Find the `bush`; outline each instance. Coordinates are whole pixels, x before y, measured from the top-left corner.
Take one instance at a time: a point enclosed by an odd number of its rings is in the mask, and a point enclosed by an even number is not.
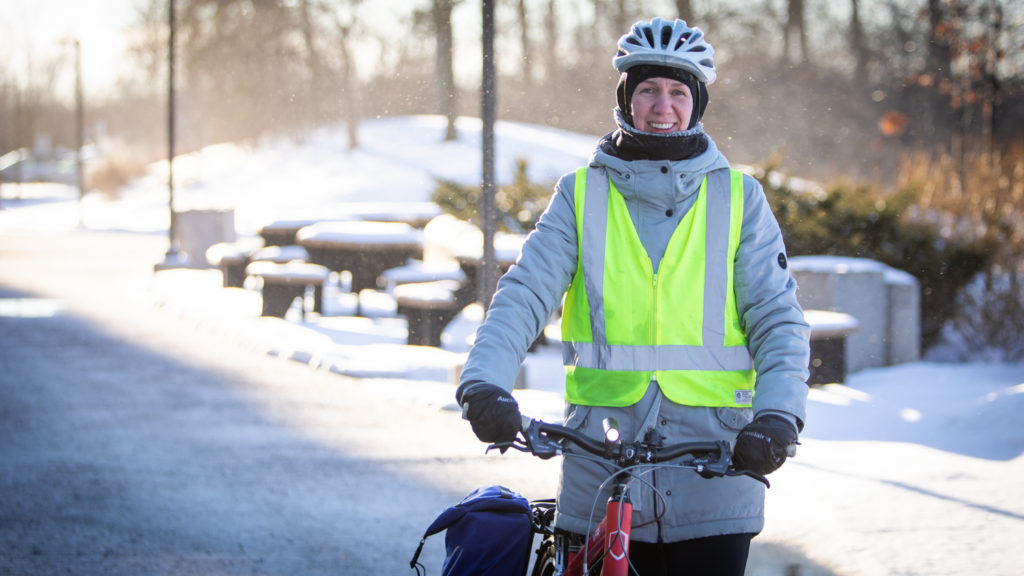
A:
[[[957,295],[955,312],[943,330],[942,339],[933,351],[936,358],[959,361],[977,359],[1018,362],[1024,360],[1024,271],[1019,267],[1015,270],[1006,270],[999,266],[994,266],[985,272],[979,274]]]
[[[146,167],[142,162],[134,161],[123,155],[114,154],[105,156],[89,164],[87,175],[87,190],[95,190],[112,199],[117,198],[121,189],[132,180],[145,174]]]
[[[1004,150],[971,150],[956,158],[946,155],[931,156],[919,153],[905,160],[901,173],[901,187],[918,191],[920,199],[916,207],[919,217],[942,229],[945,235],[974,242],[985,258],[985,264],[957,294],[953,312],[943,332],[945,353],[954,359],[982,358],[1015,361],[1024,360],[1024,239],[1024,143]]]
[[[497,213],[497,228],[506,232],[523,233],[531,231],[534,227],[537,220],[545,208],[552,193],[553,184],[540,184],[531,182],[528,176],[528,162],[524,159],[517,159],[515,176],[512,183],[498,188],[495,193],[495,202]],[[482,221],[479,211],[481,192],[480,186],[467,186],[448,180],[439,180],[431,199],[446,212],[481,227]]]
[[[955,312],[955,297],[962,287],[988,264],[988,258],[978,242],[970,238],[946,237],[932,223],[917,217],[917,195],[911,188],[888,194],[864,185],[836,184],[818,193],[793,190],[787,180],[768,177],[774,174],[769,169],[758,176],[782,228],[790,255],[806,255],[817,254],[869,258],[914,275],[920,281],[922,310],[921,321],[922,347],[927,348],[937,340],[944,324]]]

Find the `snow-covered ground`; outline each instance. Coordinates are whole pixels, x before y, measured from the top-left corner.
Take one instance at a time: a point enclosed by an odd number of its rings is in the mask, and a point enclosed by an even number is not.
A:
[[[1015,549],[1024,534],[1024,436],[1024,364],[919,362],[852,373],[846,384],[813,388],[799,455],[772,477],[767,529],[756,542],[781,555],[797,551],[808,559],[800,574],[957,574],[1020,575],[1023,556]],[[443,123],[437,116],[369,120],[360,127],[360,150],[347,151],[343,127],[326,128],[296,139],[245,146],[222,144],[175,160],[176,198],[178,210],[212,207],[233,209],[238,234],[249,237],[271,220],[342,215],[354,205],[401,205],[428,200],[437,177],[475,184],[480,170],[480,122],[463,118],[458,142],[442,143]],[[169,270],[154,274],[153,300],[260,351],[298,360],[323,369],[379,380],[399,393],[443,406],[452,404],[452,372],[463,358],[482,311],[470,307],[446,330],[443,348],[405,347],[405,320],[393,314],[393,303],[387,295],[371,294],[362,302],[367,316],[351,317],[352,297],[332,291],[323,316],[303,318],[295,311],[285,319],[259,318],[260,296],[249,290],[220,288],[220,273],[212,270]],[[57,184],[3,185],[0,231],[31,234],[72,229],[82,221],[85,228],[166,235],[168,217],[165,163],[124,189],[117,202],[90,195],[78,206],[74,189]],[[516,157],[528,158],[533,180],[552,180],[586,161],[595,138],[524,125],[499,124],[497,131],[498,181],[510,180]],[[560,416],[561,368],[556,346],[547,346],[530,356],[525,367],[526,389],[515,392],[525,412],[545,419]]]

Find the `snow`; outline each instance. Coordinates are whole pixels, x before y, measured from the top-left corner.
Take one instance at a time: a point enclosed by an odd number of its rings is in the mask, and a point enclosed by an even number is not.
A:
[[[1024,534],[1024,425],[1024,365],[976,361],[954,364],[919,362],[852,373],[845,384],[811,388],[807,424],[797,456],[772,477],[766,530],[755,542],[766,549],[800,558],[803,575],[952,574],[1019,575],[1019,541]],[[269,141],[254,145],[221,144],[175,160],[176,204],[179,210],[210,206],[234,210],[237,233],[251,239],[262,225],[281,220],[348,219],[355,212],[382,214],[412,206],[422,211],[439,177],[475,185],[480,169],[480,122],[461,118],[459,141],[443,143],[443,118],[420,116],[369,120],[360,126],[360,149],[347,150],[344,126],[325,127],[296,140]],[[285,319],[260,318],[260,296],[251,289],[223,288],[217,270],[171,269],[155,273],[151,291],[154,301],[230,338],[244,342],[258,351],[310,364],[314,368],[375,380],[406,398],[451,408],[454,378],[484,312],[477,306],[468,307],[447,329],[441,348],[405,346],[405,319],[395,315],[393,296],[365,291],[360,300],[363,316],[353,316],[355,297],[329,286],[322,317],[293,307]],[[74,229],[81,221],[85,228],[166,235],[168,216],[165,162],[156,164],[147,176],[126,187],[117,201],[88,194],[79,206],[76,189],[57,184],[3,185],[0,232],[44,233]],[[496,129],[499,184],[512,180],[515,158],[528,158],[532,179],[548,182],[586,162],[595,137],[503,122]],[[561,366],[556,325],[547,330],[550,342],[528,357],[524,369],[525,388],[514,391],[525,413],[550,420],[561,417]],[[833,270],[868,265],[861,261],[817,257],[793,264]],[[26,313],[51,313],[48,303],[4,303]],[[848,326],[847,318],[819,318],[821,322]],[[449,239],[450,250],[467,249],[470,245]],[[521,237],[502,240],[514,248]],[[883,270],[898,279],[903,272]]]
[[[421,243],[422,232],[404,223],[398,222],[352,221],[350,222],[321,222],[302,228],[299,232],[297,238],[317,243],[354,245],[369,244],[417,244]]]
[[[806,310],[804,315],[805,319],[812,328],[814,334],[821,338],[844,335],[855,331],[859,325],[858,321],[851,315],[843,313],[821,310]]]

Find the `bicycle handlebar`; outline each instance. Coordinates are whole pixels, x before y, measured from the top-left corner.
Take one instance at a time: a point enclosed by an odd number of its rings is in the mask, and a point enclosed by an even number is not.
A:
[[[770,487],[768,480],[763,476],[752,471],[734,469],[731,464],[732,448],[728,441],[688,442],[664,445],[660,438],[655,440],[627,443],[621,441],[616,422],[612,418],[604,421],[605,437],[603,441],[592,438],[572,429],[523,416],[522,423],[522,439],[518,438],[511,443],[495,444],[487,447],[503,449],[510,447],[523,452],[528,452],[542,459],[549,459],[564,453],[563,441],[568,441],[594,456],[612,461],[622,468],[640,464],[657,464],[685,456],[694,458],[686,465],[705,478],[728,476],[748,476]]]

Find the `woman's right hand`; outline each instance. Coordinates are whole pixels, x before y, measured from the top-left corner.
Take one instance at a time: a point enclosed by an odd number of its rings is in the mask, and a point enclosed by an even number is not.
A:
[[[484,383],[476,383],[467,386],[459,395],[459,400],[463,408],[463,417],[470,421],[473,431],[481,441],[489,443],[513,442],[522,426],[522,419],[517,402],[508,391],[496,385]]]

